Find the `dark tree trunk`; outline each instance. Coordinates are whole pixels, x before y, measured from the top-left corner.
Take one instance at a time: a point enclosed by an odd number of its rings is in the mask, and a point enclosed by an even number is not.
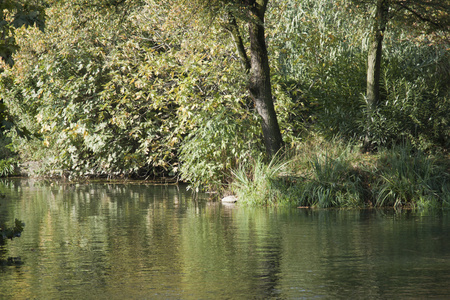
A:
[[[377,0],[377,7],[374,25],[371,39],[369,47],[368,58],[367,81],[367,90],[366,94],[367,100],[371,109],[375,109],[378,105],[380,100],[380,78],[381,70],[382,48],[382,42],[388,19],[388,13],[389,7],[388,0]]]
[[[225,24],[222,24],[224,28],[230,32],[234,42],[243,67],[249,76],[249,92],[257,111],[261,118],[262,131],[267,155],[270,157],[277,153],[282,146],[282,138],[273,102],[271,89],[270,72],[267,49],[265,41],[264,18],[268,0],[248,0],[244,2],[248,9],[248,24],[250,43],[250,58],[247,54],[242,37],[239,32],[238,24],[232,13],[228,13]]]
[[[389,5],[388,0],[377,0],[377,5],[376,12],[372,34],[370,41],[368,53],[367,80],[367,85],[366,96],[368,107],[368,117],[370,118],[379,106],[380,102],[380,88],[382,53],[382,43],[388,20]],[[370,131],[372,120],[368,119],[368,130],[364,142],[364,149],[370,150],[372,142],[370,139]]]
[[[261,117],[263,136],[267,154],[271,157],[278,152],[282,145],[282,138],[274,107],[271,90],[270,72],[267,49],[265,41],[264,24],[264,16],[268,0],[256,0],[250,10],[252,19],[249,23],[250,53],[250,77],[249,88],[250,94],[255,104],[258,113]]]

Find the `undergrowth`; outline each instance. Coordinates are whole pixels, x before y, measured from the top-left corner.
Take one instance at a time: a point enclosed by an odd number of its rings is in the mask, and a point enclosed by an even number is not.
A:
[[[283,156],[277,156],[267,165],[260,160],[241,166],[233,172],[234,179],[231,188],[242,204],[252,205],[325,207],[383,207],[388,206],[417,208],[442,207],[450,207],[450,188],[448,166],[448,159],[441,158],[440,163],[437,158],[416,150],[409,145],[396,146],[389,149],[382,149],[376,154],[361,153],[357,144],[343,142],[338,139],[327,141],[317,138],[308,142],[304,142]]]

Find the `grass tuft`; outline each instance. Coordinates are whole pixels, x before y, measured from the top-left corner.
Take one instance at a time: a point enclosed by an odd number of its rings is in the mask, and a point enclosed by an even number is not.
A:
[[[411,205],[421,207],[435,206],[439,203],[449,202],[449,175],[446,171],[445,165],[440,165],[436,159],[414,149],[409,145],[396,146],[389,150],[383,150],[379,155],[377,170],[376,170],[378,181],[374,190],[377,206],[392,206]]]
[[[320,138],[315,138],[298,146],[283,156],[277,156],[268,164],[264,164],[262,160],[255,160],[253,163],[241,166],[233,172],[232,190],[238,197],[243,204],[252,205],[304,206],[325,208],[330,207],[367,207],[374,206],[383,207],[388,206],[401,207],[405,206],[420,209],[450,206],[450,188],[448,168],[436,159],[407,145],[397,146],[390,149],[382,149],[378,154],[367,154],[361,153],[356,145],[351,143],[345,143],[336,138],[330,141],[326,141]]]

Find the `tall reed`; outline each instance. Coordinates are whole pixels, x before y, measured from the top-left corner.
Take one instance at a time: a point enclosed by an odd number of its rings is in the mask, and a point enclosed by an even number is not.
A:
[[[285,187],[279,184],[280,180],[286,173],[287,166],[290,164],[290,160],[284,160],[279,156],[275,156],[267,165],[259,158],[250,163],[241,166],[236,170],[232,172],[234,179],[232,183],[232,189],[241,203],[253,205],[274,205],[282,201],[286,198],[281,194]]]
[[[240,203],[255,205],[301,206],[326,208],[331,207],[366,207],[370,206],[385,207],[409,207],[419,209],[435,207],[450,207],[450,186],[449,163],[447,157],[441,161],[414,148],[409,144],[395,146],[389,149],[382,149],[376,154],[361,153],[355,144],[343,142],[337,138],[328,141],[315,137],[282,156],[278,156],[267,165],[261,159],[242,166],[233,172],[232,190],[238,197]]]
[[[307,206],[323,207],[340,206],[364,206],[363,198],[362,177],[363,173],[358,171],[354,166],[358,152],[351,143],[345,143],[336,138],[328,142],[322,141],[320,143],[302,146],[298,149],[297,160],[304,162],[301,164],[303,171],[303,179],[300,185],[296,185],[293,189],[298,189],[302,190],[300,196],[296,201],[298,205]]]
[[[381,152],[378,160],[377,175],[378,180],[374,189],[374,193],[377,206],[400,206],[405,205],[418,206],[426,206],[450,203],[449,175],[444,165],[439,165],[436,160],[432,158],[420,151],[414,149],[409,145],[404,145],[400,146],[395,146],[389,150],[384,150]]]
[[[324,207],[339,206],[363,206],[362,173],[357,171],[351,164],[355,161],[353,157],[355,152],[354,147],[349,144],[342,143],[337,138],[330,142],[326,142],[322,140],[310,143],[304,143],[295,150],[273,160],[266,166],[261,160],[249,166],[244,166],[233,172],[234,178],[232,188],[242,203],[249,204],[304,206]]]

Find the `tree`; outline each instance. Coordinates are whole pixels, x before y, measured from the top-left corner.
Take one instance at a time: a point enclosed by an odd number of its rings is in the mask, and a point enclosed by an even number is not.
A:
[[[14,64],[12,57],[13,52],[17,49],[14,37],[14,28],[18,28],[24,26],[28,26],[37,25],[42,31],[44,28],[45,17],[42,5],[36,1],[31,1],[7,0],[5,1],[0,1],[0,58],[6,62],[9,66]]]
[[[369,116],[376,112],[380,102],[380,79],[382,59],[382,51],[383,39],[388,23],[391,19],[398,22],[397,26],[405,25],[413,29],[417,29],[417,23],[425,24],[427,32],[440,31],[438,30],[448,31],[449,23],[448,11],[450,10],[450,6],[443,1],[437,0],[376,0],[375,11],[372,29],[370,33],[370,42],[368,50],[367,69],[367,80],[366,99],[368,107]],[[368,150],[372,147],[370,139],[370,130],[366,135],[363,148]],[[361,3],[360,0],[355,2]],[[368,120],[369,124],[372,121]]]
[[[249,76],[248,83],[248,89],[257,111],[261,119],[262,132],[267,155],[271,157],[278,152],[281,147],[283,142],[274,106],[272,97],[269,61],[265,38],[265,31],[264,18],[269,0],[234,0],[230,1],[222,0],[199,0],[198,2],[207,12],[215,17],[219,16],[224,21],[223,25],[230,33],[234,41],[243,66]],[[247,54],[242,36],[240,33],[237,19],[247,23],[250,48],[250,58]]]
[[[381,62],[382,50],[382,43],[388,20],[389,5],[388,0],[377,0],[376,9],[376,14],[371,34],[371,39],[368,50],[367,69],[367,85],[366,96],[369,107],[370,110],[374,110],[379,103],[380,87]]]

